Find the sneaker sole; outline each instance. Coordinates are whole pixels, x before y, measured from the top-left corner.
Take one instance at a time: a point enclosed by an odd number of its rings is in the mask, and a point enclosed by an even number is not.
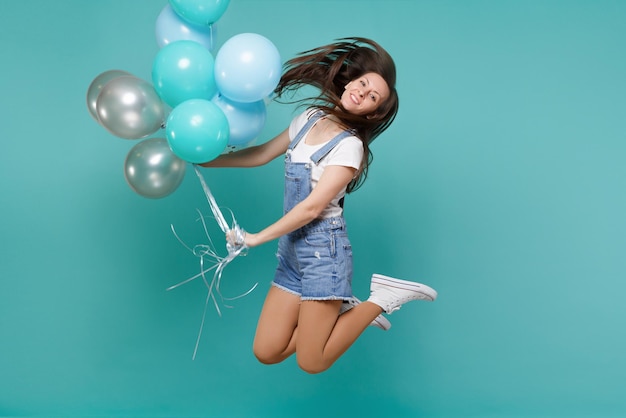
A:
[[[371,282],[383,285],[416,292],[420,295],[422,300],[433,301],[437,298],[437,292],[432,288],[426,285],[420,283],[398,279],[378,274],[373,274]]]
[[[377,327],[385,331],[389,330],[391,327],[390,321],[381,314],[374,319],[369,325]],[[340,315],[354,308],[358,304],[362,302],[354,296],[353,300],[357,303],[345,302],[343,303],[340,311]]]
[[[373,325],[385,331],[389,330],[391,328],[391,324],[390,321],[381,314],[382,315],[380,315],[374,319],[370,325]]]

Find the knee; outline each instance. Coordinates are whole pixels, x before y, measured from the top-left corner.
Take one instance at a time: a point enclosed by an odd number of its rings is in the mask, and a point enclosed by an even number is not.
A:
[[[263,364],[268,365],[276,364],[282,361],[282,359],[281,359],[276,356],[272,354],[258,351],[253,351],[256,358],[259,362]]]
[[[318,374],[327,370],[331,366],[324,363],[325,362],[318,361],[314,361],[307,359],[297,358],[297,362],[300,369],[307,373],[312,374]]]
[[[283,359],[280,354],[266,346],[264,347],[260,345],[255,343],[253,346],[253,353],[254,355],[260,363],[268,365],[280,363]]]

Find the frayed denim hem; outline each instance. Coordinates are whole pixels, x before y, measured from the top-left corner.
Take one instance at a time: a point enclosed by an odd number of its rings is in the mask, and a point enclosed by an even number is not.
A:
[[[281,290],[293,295],[301,297],[301,301],[327,301],[340,300],[344,302],[350,301],[353,297],[332,296],[322,297],[308,296],[304,297],[299,293],[279,284],[272,282],[271,285]]]
[[[297,296],[301,297],[301,294],[297,292],[278,284],[274,282],[272,282],[271,285],[281,290],[291,294]]]
[[[333,296],[321,297],[308,296],[306,297],[301,297],[302,302],[303,301],[329,301],[340,300],[345,302],[350,300],[352,298],[350,297]]]

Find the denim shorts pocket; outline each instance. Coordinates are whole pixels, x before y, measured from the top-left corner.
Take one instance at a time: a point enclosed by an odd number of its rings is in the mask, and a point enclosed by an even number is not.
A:
[[[343,231],[337,233],[335,236],[337,249],[336,266],[338,276],[346,277],[349,284],[351,282],[353,271],[353,258],[352,247],[347,234]]]
[[[311,247],[320,248],[327,248],[331,257],[335,257],[336,254],[335,237],[333,233],[328,231],[321,231],[317,232],[311,232],[306,235],[304,239],[307,245]]]
[[[352,256],[352,248],[351,243],[348,237],[347,233],[343,232],[342,233],[338,233],[335,235],[337,243],[337,245],[341,247],[343,250],[346,256]]]

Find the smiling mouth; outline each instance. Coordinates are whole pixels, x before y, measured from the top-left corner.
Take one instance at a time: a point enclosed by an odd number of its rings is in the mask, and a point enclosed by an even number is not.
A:
[[[350,97],[354,104],[359,105],[357,104],[361,104],[360,103],[358,99],[354,94],[350,94]]]

